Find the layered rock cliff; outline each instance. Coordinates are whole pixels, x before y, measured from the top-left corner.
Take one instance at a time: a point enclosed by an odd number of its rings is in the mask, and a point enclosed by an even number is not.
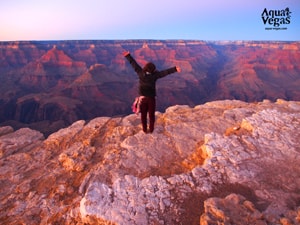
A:
[[[137,79],[136,75],[121,53],[128,49],[142,66],[148,61],[154,62],[159,70],[176,65],[182,67],[182,73],[177,73],[158,81],[158,94],[157,109],[162,112],[171,105],[182,104],[193,106],[209,101],[225,99],[234,99],[250,102],[268,99],[273,101],[279,98],[287,100],[300,100],[300,42],[216,42],[169,40],[162,41],[154,40],[85,41],[0,42],[0,124],[12,126],[16,129],[23,127],[28,127],[41,131],[46,136],[81,119],[87,120],[101,116],[129,115],[131,103],[137,94]]]
[[[40,132],[26,128],[15,130],[8,126],[0,128],[0,221],[4,224],[131,224],[233,224],[237,225],[252,224],[300,224],[300,102],[279,100],[273,103],[267,100],[255,103],[249,103],[233,100],[211,102],[193,107],[178,105],[170,107],[163,113],[156,112],[156,126],[153,134],[142,133],[139,116],[133,114],[122,117],[99,117],[89,121],[80,120],[68,127],[55,132],[45,139]]]

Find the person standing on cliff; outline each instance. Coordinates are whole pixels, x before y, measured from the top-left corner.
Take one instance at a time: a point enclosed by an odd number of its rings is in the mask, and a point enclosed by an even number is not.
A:
[[[177,72],[181,72],[181,68],[177,66],[164,70],[160,71],[156,70],[156,66],[152,62],[148,62],[143,68],[139,65],[131,55],[129,51],[125,51],[123,54],[124,56],[129,62],[137,74],[139,78],[139,103],[141,115],[141,120],[144,133],[148,133],[147,126],[147,114],[149,114],[149,132],[152,133],[154,129],[155,117],[156,101],[155,96],[156,98],[156,81],[160,78],[162,78],[170,74]]]

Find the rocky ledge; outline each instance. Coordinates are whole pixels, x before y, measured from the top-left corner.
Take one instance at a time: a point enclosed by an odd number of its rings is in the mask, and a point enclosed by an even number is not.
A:
[[[153,134],[144,134],[141,129],[139,116],[134,114],[123,117],[101,117],[88,121],[77,121],[69,127],[62,129],[46,138],[39,132],[26,128],[14,131],[11,127],[0,127],[0,221],[4,224],[139,224],[261,224],[300,224],[300,102],[278,100],[274,103],[266,100],[262,102],[252,103],[230,100],[205,103],[192,108],[187,106],[173,106],[168,108],[165,113],[156,113],[156,128]]]

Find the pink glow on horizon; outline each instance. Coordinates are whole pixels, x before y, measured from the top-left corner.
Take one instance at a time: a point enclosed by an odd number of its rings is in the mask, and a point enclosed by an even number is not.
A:
[[[298,27],[300,27],[300,5],[297,0],[272,0],[272,2],[265,3],[259,0],[244,1],[232,0],[225,1],[221,0],[213,0],[202,2],[198,0],[154,0],[150,1],[130,0],[126,1],[120,0],[113,0],[102,2],[95,0],[79,0],[75,1],[67,0],[62,1],[56,0],[49,1],[27,0],[12,0],[0,2],[0,41],[15,40],[34,40],[99,39],[190,39],[213,40],[235,40],[256,39],[263,40],[273,38],[280,40],[290,39],[299,41],[300,33]],[[293,12],[292,23],[288,32],[265,32],[260,16],[264,7],[286,7],[290,7]]]

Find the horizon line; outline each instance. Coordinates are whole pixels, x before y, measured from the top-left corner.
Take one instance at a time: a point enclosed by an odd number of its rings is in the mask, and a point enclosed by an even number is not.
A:
[[[153,38],[145,39],[140,38],[136,39],[132,38],[133,39],[51,39],[45,40],[47,39],[39,40],[35,39],[31,40],[0,40],[0,43],[7,42],[51,42],[78,41],[190,41],[209,42],[300,42],[300,40],[241,40],[213,40],[193,39],[151,39]]]

